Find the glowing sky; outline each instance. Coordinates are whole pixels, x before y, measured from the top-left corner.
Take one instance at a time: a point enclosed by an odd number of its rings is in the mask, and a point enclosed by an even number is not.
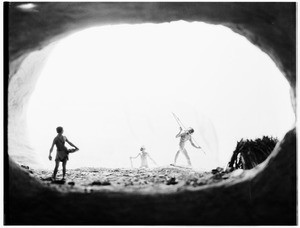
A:
[[[107,167],[130,167],[129,156],[134,156],[138,154],[140,146],[144,145],[155,161],[160,165],[170,164],[173,160],[178,146],[178,139],[174,139],[179,129],[172,115],[174,111],[186,126],[192,126],[195,130],[194,138],[205,149],[206,155],[187,144],[193,167],[200,169],[209,169],[219,166],[223,167],[228,161],[237,141],[243,138],[254,138],[267,135],[281,138],[285,132],[291,128],[294,120],[289,94],[289,85],[271,59],[245,38],[225,27],[196,22],[190,23],[180,21],[160,24],[119,25],[90,28],[67,37],[59,42],[51,53],[38,81],[28,108],[28,125],[32,144],[41,156],[45,167],[52,167],[54,163],[47,160],[48,153],[53,139],[56,135],[55,128],[60,125],[64,127],[65,133],[69,140],[79,147],[80,151],[71,155],[68,167],[98,166]],[[184,158],[180,154],[179,163],[186,164]],[[134,166],[138,167],[139,161],[135,160]]]

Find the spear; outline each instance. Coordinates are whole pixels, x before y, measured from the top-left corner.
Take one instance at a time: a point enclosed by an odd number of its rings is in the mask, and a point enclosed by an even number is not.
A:
[[[178,124],[182,129],[186,130],[185,126],[184,126],[180,120],[175,114],[175,113],[172,112],[173,115],[175,119]]]
[[[132,160],[131,156],[130,158],[131,168],[133,168]]]
[[[175,119],[178,124],[182,129],[187,130],[181,121],[176,114],[172,112],[173,115]],[[193,139],[191,135],[192,140],[194,141],[195,145],[198,145],[196,146],[200,147],[199,145],[194,138]],[[204,153],[205,154],[206,154],[204,150],[203,150],[201,146],[201,149]]]

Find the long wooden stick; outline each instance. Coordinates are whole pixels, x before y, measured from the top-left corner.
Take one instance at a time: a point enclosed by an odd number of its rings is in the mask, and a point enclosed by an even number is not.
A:
[[[183,125],[181,121],[176,114],[172,112],[173,115],[175,119],[178,124],[182,129],[187,130],[184,125]],[[196,146],[200,147],[196,140],[191,136],[191,137],[194,142]],[[207,154],[205,152],[202,148],[201,146],[201,150],[205,153],[203,154]]]
[[[131,156],[130,158],[131,168],[133,168],[132,160]]]
[[[180,120],[175,114],[175,113],[172,112],[173,115],[175,119],[178,124],[182,129],[186,130],[185,126],[184,126]]]

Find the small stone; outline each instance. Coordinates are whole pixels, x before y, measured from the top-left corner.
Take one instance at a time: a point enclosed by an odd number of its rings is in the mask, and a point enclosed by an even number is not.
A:
[[[52,177],[45,177],[47,178],[40,177],[40,180],[45,181],[52,181]]]
[[[221,179],[222,179],[222,174],[218,173],[216,174],[215,174],[213,178],[218,180]]]
[[[214,174],[219,173],[223,171],[223,168],[219,167],[215,168],[217,169],[214,169],[211,171],[213,175]]]
[[[228,174],[226,174],[222,176],[223,179],[227,179],[231,176]]]
[[[102,181],[104,182],[97,181],[92,182],[90,185],[94,185],[101,186],[111,185],[112,184],[108,181]]]
[[[68,182],[68,185],[74,186],[75,184],[75,182],[71,181],[73,182]]]
[[[105,182],[102,182],[103,187],[104,186],[110,185],[112,184],[108,181],[103,181]]]
[[[166,184],[169,185],[174,185],[178,183],[176,180],[177,179],[173,177],[171,178],[169,180],[168,179]]]
[[[90,184],[91,185],[101,185],[101,182],[99,181],[95,181]]]
[[[60,185],[65,184],[65,180],[53,180],[51,183]]]
[[[25,169],[29,169],[29,166],[21,165],[21,167]]]
[[[211,174],[215,174],[219,172],[215,169],[214,168],[211,172],[213,173]]]

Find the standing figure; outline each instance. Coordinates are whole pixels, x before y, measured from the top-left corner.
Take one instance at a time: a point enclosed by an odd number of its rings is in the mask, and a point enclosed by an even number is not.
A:
[[[146,152],[146,150],[144,146],[143,145],[140,149],[141,153],[140,153],[135,157],[130,157],[130,159],[131,159],[135,158],[134,159],[140,156],[141,158],[141,164],[140,168],[148,168],[149,166],[148,167],[148,162],[147,158],[148,156],[150,160],[156,165],[157,165],[155,161],[151,158],[148,152]]]
[[[57,151],[55,161],[55,166],[52,178],[55,180],[57,172],[59,167],[59,163],[62,162],[63,170],[63,180],[65,180],[66,168],[66,166],[68,158],[68,154],[75,151],[79,150],[75,145],[68,140],[66,136],[63,136],[63,128],[61,127],[57,127],[56,130],[58,134],[57,135],[54,139],[52,145],[50,149],[49,157],[49,160],[52,160],[52,158],[51,154],[55,145],[56,145]],[[76,149],[69,149],[69,151],[65,145],[65,141],[66,142],[70,145]]]
[[[180,126],[180,131],[176,136],[176,138],[180,137],[179,148],[175,156],[174,165],[176,165],[176,163],[178,156],[180,152],[183,153],[183,154],[186,158],[189,166],[191,166],[191,163],[190,158],[188,154],[186,149],[185,148],[185,142],[189,140],[192,146],[193,146],[198,149],[201,149],[201,147],[196,145],[195,144],[192,139],[191,135],[193,134],[194,130],[193,128],[190,128],[182,132],[182,128]]]

